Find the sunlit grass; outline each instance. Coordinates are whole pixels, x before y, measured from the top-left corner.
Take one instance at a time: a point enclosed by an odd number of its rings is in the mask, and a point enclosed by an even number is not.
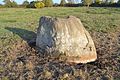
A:
[[[0,11],[0,41],[4,41],[0,43],[5,43],[8,44],[7,42],[10,38],[14,40],[21,40],[21,38],[16,34],[6,29],[6,27],[13,28],[17,28],[24,29],[30,31],[36,32],[39,22],[39,18],[42,16],[62,17],[66,17],[70,15],[76,16],[76,17],[80,18],[80,19],[87,30],[92,31],[102,31],[104,32],[113,31],[117,30],[115,29],[120,26],[120,9],[118,8],[94,8],[78,7],[74,8],[60,7],[56,7],[54,8],[48,8],[36,9],[32,9],[14,8],[1,8]],[[26,34],[25,30],[24,32],[23,30],[22,35]],[[30,33],[29,35],[31,35]],[[1,45],[3,44],[0,44]]]

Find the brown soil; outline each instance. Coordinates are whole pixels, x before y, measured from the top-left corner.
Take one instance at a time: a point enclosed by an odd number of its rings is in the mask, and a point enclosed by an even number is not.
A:
[[[3,59],[0,59],[2,64],[0,64],[0,78],[2,79],[7,78],[11,80],[51,80],[55,79],[56,80],[95,80],[113,80],[111,79],[119,80],[120,78],[120,34],[116,32],[116,33],[93,32],[91,32],[92,37],[95,43],[95,44],[97,51],[98,59],[94,62],[89,63],[85,64],[70,64],[64,61],[61,61],[57,58],[51,57],[51,55],[43,54],[38,53],[35,49],[28,46],[24,41],[17,43],[12,46],[12,48],[8,48],[4,51],[2,51],[2,53],[0,56],[3,56]]]

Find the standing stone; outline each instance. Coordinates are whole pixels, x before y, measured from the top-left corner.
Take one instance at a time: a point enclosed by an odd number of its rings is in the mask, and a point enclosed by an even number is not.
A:
[[[66,58],[68,62],[79,63],[85,63],[89,62],[94,61],[98,58],[97,57],[95,46],[93,41],[90,35],[86,30],[79,19],[73,16],[70,16],[66,19],[57,18],[53,18],[46,16],[47,17],[42,17],[40,18],[39,27],[37,31],[37,34],[36,45],[39,49],[44,50],[50,51],[53,50],[59,51],[59,53],[64,54],[65,54]],[[53,53],[56,54],[58,53]]]

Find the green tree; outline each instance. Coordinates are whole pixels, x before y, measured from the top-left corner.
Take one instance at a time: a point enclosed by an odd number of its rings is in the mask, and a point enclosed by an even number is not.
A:
[[[14,7],[18,7],[18,5],[14,0],[12,3],[11,1],[11,6]]]
[[[120,4],[120,0],[118,0],[118,2],[116,3]]]
[[[68,2],[68,3],[72,4],[80,2],[82,0],[67,0]]]
[[[30,3],[26,0],[22,3],[22,6],[27,7],[29,4]]]
[[[3,6],[4,5],[0,4],[0,8],[3,8]]]
[[[101,4],[102,3],[101,0],[95,0],[96,5],[97,4]]]
[[[53,5],[53,1],[51,0],[43,0],[43,4],[44,3],[46,7],[52,7]]]
[[[3,6],[8,7],[17,7],[18,6],[16,2],[15,1],[7,0],[2,1],[6,4]]]
[[[3,0],[4,4],[5,2],[4,6],[7,7],[12,7],[11,3],[13,3],[9,0]]]
[[[114,0],[110,0],[110,4],[113,4],[114,2]]]
[[[105,4],[109,4],[109,0],[105,0]]]
[[[3,0],[3,1],[5,4],[11,2],[10,0]]]
[[[35,2],[35,7],[38,8],[42,8],[46,5],[42,2],[37,2],[36,4]]]
[[[93,3],[93,0],[84,0],[82,1],[84,5],[87,5],[87,7],[91,6],[89,5]]]
[[[74,0],[66,0],[69,2],[67,3],[73,4],[74,2]]]
[[[61,0],[60,5],[60,6],[64,6],[66,3],[66,1],[65,0]]]
[[[35,8],[35,5],[36,1],[31,1],[29,5],[28,4],[27,8]]]

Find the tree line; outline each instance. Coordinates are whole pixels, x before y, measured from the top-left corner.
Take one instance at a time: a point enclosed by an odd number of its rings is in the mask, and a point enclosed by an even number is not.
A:
[[[33,1],[30,2],[26,0],[21,4],[17,4],[14,0],[3,0],[4,4],[2,4],[4,5],[0,4],[0,7],[6,7],[10,8],[14,7],[12,8],[16,7],[14,8],[19,7],[32,8],[36,8],[51,7],[60,7],[58,6],[65,7],[74,7],[85,6],[90,7],[88,6],[97,7],[120,7],[120,0],[118,0],[116,3],[115,0],[80,0],[82,1],[78,0],[61,0],[60,4],[56,3],[52,3],[54,2],[51,0],[41,0],[43,1],[39,0]]]

